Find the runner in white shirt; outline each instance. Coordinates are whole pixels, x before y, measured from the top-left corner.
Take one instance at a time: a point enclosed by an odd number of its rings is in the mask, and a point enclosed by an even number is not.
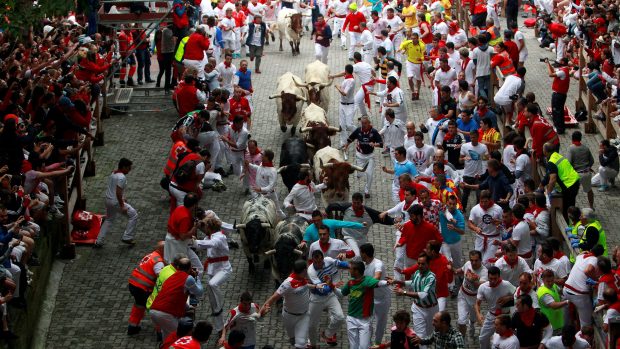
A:
[[[348,14],[348,9],[350,2],[349,0],[333,0],[330,2],[330,6],[328,10],[328,14],[334,19],[333,24],[334,35],[338,35],[339,38],[340,36],[341,46],[344,51],[346,48],[346,34],[342,31],[342,27],[344,23],[346,15]]]
[[[325,257],[328,257],[336,259],[341,259],[350,258],[354,257],[354,254],[350,247],[342,240],[329,237],[329,228],[326,227],[326,229],[319,228],[319,240],[315,241],[310,245],[308,255],[312,256],[313,252],[316,250],[322,251]]]
[[[389,34],[388,24],[384,17],[380,17],[376,11],[371,11],[371,21],[368,22],[369,27],[372,32],[374,39],[374,44],[375,48],[374,53],[376,55],[376,51],[379,46],[383,43],[385,39],[389,40],[388,35],[383,35],[384,31],[387,30]],[[393,53],[389,54],[392,55]]]
[[[478,289],[481,284],[487,281],[488,276],[488,272],[486,267],[482,265],[482,255],[479,251],[473,250],[469,252],[469,261],[464,264],[462,268],[455,272],[463,277],[463,282],[459,291],[457,305],[458,322],[459,331],[465,336],[468,324],[469,324],[469,337],[473,337],[475,332],[476,314],[474,310]]]
[[[320,191],[326,187],[326,181],[316,186],[310,179],[310,175],[309,171],[305,170],[300,173],[300,181],[294,185],[284,201],[284,208],[294,208],[297,215],[298,215],[309,221],[312,216],[312,212],[317,209],[314,192]]]
[[[298,260],[294,262],[293,273],[285,280],[282,283],[272,296],[264,303],[260,310],[261,317],[269,311],[272,304],[282,298],[284,299],[282,310],[283,323],[290,342],[296,348],[301,349],[305,349],[308,341],[308,331],[310,323],[310,318],[308,313],[309,307],[309,290],[317,288],[315,285],[307,283],[306,260]]]
[[[520,274],[519,279],[518,286],[514,294],[514,301],[517,305],[517,299],[521,296],[526,294],[530,296],[532,300],[532,308],[540,309],[538,298],[536,291],[534,288],[532,274],[528,272],[524,272]]]
[[[399,48],[403,40],[402,32],[404,28],[404,23],[400,17],[395,15],[395,11],[392,7],[388,7],[385,18],[386,22],[387,22],[389,31],[388,36],[392,43],[393,47]],[[398,61],[403,61],[399,52],[395,56]]]
[[[221,82],[221,88],[228,90],[231,96],[234,94],[234,86],[233,81],[237,70],[236,66],[232,62],[232,54],[225,53],[224,61],[218,64],[216,68],[220,74]]]
[[[375,323],[373,327],[374,331],[374,335],[370,338],[375,339],[371,342],[377,345],[382,343],[382,339],[386,329],[391,303],[392,293],[390,289],[386,287],[379,287],[374,290],[374,303],[373,316]],[[367,243],[360,246],[360,252],[362,260],[365,265],[364,275],[380,280],[385,280],[387,273],[385,264],[380,260],[374,257],[375,253],[374,245]]]
[[[584,339],[579,337],[576,333],[575,327],[567,323],[562,329],[562,335],[549,338],[547,341],[543,341],[542,345],[547,349],[563,349],[567,348],[576,349],[587,349],[591,348],[590,344]]]
[[[334,85],[340,95],[339,118],[339,124],[341,129],[340,136],[340,146],[341,148],[347,144],[347,139],[351,133],[355,130],[353,119],[355,115],[354,92],[355,94],[355,79],[353,76],[353,66],[349,64],[345,66],[345,73],[343,81],[340,85]]]
[[[248,18],[248,23],[250,23],[254,21],[254,16],[258,15],[262,16],[261,17],[265,15],[267,8],[267,6],[258,2],[258,0],[252,0],[248,5],[248,9],[249,13]]]
[[[439,61],[440,62],[439,69],[435,70],[434,75],[434,79],[435,87],[433,95],[433,105],[437,105],[439,101],[439,92],[443,86],[449,86],[457,79],[457,75],[456,71],[452,68],[450,66],[447,58],[440,58]]]
[[[476,234],[475,242],[475,250],[481,251],[483,255],[483,264],[489,265],[491,259],[495,258],[497,247],[493,242],[500,239],[500,234],[496,226],[501,222],[503,210],[496,204],[491,202],[491,196],[489,190],[482,190],[480,197],[480,203],[475,206],[471,209],[468,224],[469,229]]]
[[[494,333],[491,341],[494,349],[520,349],[521,347],[518,339],[511,329],[511,317],[507,315],[503,315],[496,318],[494,322],[495,333]],[[481,348],[483,348],[482,343],[481,344]]]
[[[393,207],[381,213],[379,217],[382,219],[387,215],[394,217],[395,223],[403,223],[408,221],[410,217],[409,216],[408,210],[416,201],[415,189],[410,188],[404,190],[404,200],[400,202]],[[405,247],[397,247],[395,250],[395,255],[394,268],[402,269],[405,264]],[[395,244],[397,244],[401,236],[401,230],[396,226],[395,235]],[[404,281],[404,276],[401,272],[394,271],[394,279]]]
[[[394,153],[397,147],[402,147],[404,140],[404,136],[406,132],[404,123],[400,119],[396,118],[395,114],[393,109],[388,108],[385,113],[385,120],[387,121],[379,132],[379,133],[383,138],[385,147],[389,149],[391,159],[395,162],[395,155]]]
[[[519,66],[523,66],[528,56],[528,51],[527,46],[525,43],[525,39],[524,35],[518,28],[518,24],[514,23],[511,29],[513,29],[512,30],[514,34],[514,40],[519,50]]]
[[[488,281],[481,284],[478,289],[476,302],[474,307],[479,325],[482,325],[479,337],[480,349],[491,349],[490,341],[494,331],[494,323],[497,316],[509,313],[510,307],[501,306],[513,300],[513,296],[515,288],[512,284],[507,281],[501,279],[500,271],[496,266],[491,266],[488,270]],[[482,315],[481,306],[484,300],[488,305],[488,311],[485,316]]]
[[[403,147],[405,147],[405,149],[409,149],[411,147],[415,144],[415,123],[412,121],[408,121],[405,123],[406,133],[404,139]],[[409,153],[406,158],[411,161],[411,159],[409,159]],[[417,164],[416,167],[418,168]]]
[[[603,249],[600,245],[596,245],[590,252],[585,252],[577,256],[574,265],[564,286],[563,293],[563,298],[568,300],[576,307],[581,327],[592,324],[592,312],[593,308],[591,294],[592,286],[596,284],[597,272],[597,266],[598,256],[602,254]]]
[[[512,237],[508,240],[503,242],[503,247],[505,247],[509,244],[513,245],[516,249],[518,256],[523,258],[530,265],[532,258],[532,241],[530,231],[530,227],[527,221],[524,220],[525,211],[525,207],[518,203],[513,206],[512,211],[515,218],[518,222],[513,228]]]
[[[373,64],[374,50],[374,39],[372,33],[367,26],[365,21],[359,24],[362,31],[359,39],[356,44],[356,46],[360,47],[362,50],[363,61],[371,65]]]
[[[425,172],[427,168],[431,165],[435,152],[435,148],[432,146],[424,143],[424,134],[420,131],[416,131],[414,138],[415,144],[407,148],[407,159],[412,162],[413,162],[419,172]]]
[[[513,158],[515,158],[511,164],[513,168],[513,172],[516,179],[514,187],[514,194],[511,198],[513,205],[517,198],[525,193],[525,182],[531,178],[531,163],[529,154],[525,150],[525,141],[521,136],[515,139],[513,147],[514,154]],[[510,157],[510,153],[506,154]]]
[[[464,30],[458,27],[458,21],[451,21],[448,26],[449,26],[449,33],[446,39],[447,42],[453,42],[457,50],[467,45],[467,36]]]
[[[356,93],[354,97],[354,102],[361,115],[368,115],[367,102],[370,103],[370,97],[366,95],[366,91],[372,92],[375,81],[375,72],[371,65],[362,61],[362,54],[356,51],[353,55],[354,62],[353,67],[353,71],[357,78],[360,84],[360,88]],[[330,79],[345,76],[346,71],[329,76]]]
[[[387,123],[387,119],[385,119],[385,114],[388,109],[392,109],[397,119],[401,121],[404,125],[407,121],[407,114],[403,91],[398,86],[398,79],[392,77],[388,77],[387,82],[387,88],[378,92],[372,92],[369,94],[379,96],[383,102],[382,107],[382,116],[384,116],[384,127]]]
[[[476,66],[474,63],[473,59],[470,58],[470,52],[467,47],[463,47],[459,49],[460,59],[460,63],[461,71],[464,71],[465,75],[465,80],[469,83],[470,91],[474,91],[476,76],[475,72]]]
[[[273,165],[274,152],[268,149],[262,152],[262,162],[260,166],[254,164],[246,161],[245,165],[256,171],[255,180],[255,187],[251,188],[252,196],[262,195],[273,201],[276,206],[277,212],[281,219],[285,217],[285,215],[281,208],[276,189],[277,171]]]
[[[222,38],[224,41],[224,47],[227,53],[232,54],[238,40],[234,31],[236,24],[234,19],[232,16],[234,5],[230,7],[226,6],[225,13],[225,17],[221,18],[218,26],[220,27],[222,34]]]
[[[435,13],[434,18],[434,22],[431,29],[433,34],[435,34],[439,33],[442,37],[442,39],[446,39],[450,31],[448,26],[443,19],[443,15],[440,13]]]
[[[525,260],[517,255],[516,251],[516,247],[513,245],[505,245],[503,249],[504,249],[504,256],[498,259],[494,264],[501,272],[502,279],[509,282],[514,286],[517,287],[519,283],[519,277],[523,272],[532,273],[532,271]]]
[[[541,246],[540,252],[540,256],[534,264],[533,271],[537,279],[538,286],[543,285],[542,274],[544,271],[549,270],[553,271],[555,276],[555,283],[561,287],[567,279],[570,269],[568,269],[557,259],[553,257],[553,249],[547,244]]]
[[[492,18],[493,20],[493,25],[499,29],[501,26],[499,19],[498,8],[499,0],[487,0],[487,18]]]

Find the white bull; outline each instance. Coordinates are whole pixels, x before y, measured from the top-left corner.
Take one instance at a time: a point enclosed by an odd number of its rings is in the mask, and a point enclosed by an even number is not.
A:
[[[305,91],[297,86],[294,79],[300,80],[298,76],[288,72],[278,78],[276,94],[269,96],[269,99],[276,99],[278,119],[282,133],[286,131],[287,125],[292,125],[291,133],[293,136],[300,118],[303,102],[307,100],[306,97]]]
[[[326,176],[328,180],[327,188],[322,191],[322,199],[325,206],[334,202],[340,202],[348,200],[350,187],[349,182],[349,175],[356,171],[364,172],[366,168],[350,164],[344,160],[342,153],[340,150],[328,146],[317,151],[313,159],[315,180],[321,183]]]
[[[245,202],[242,210],[241,223],[236,225],[241,237],[244,252],[247,258],[249,265],[249,269],[252,274],[255,270],[255,264],[260,262],[261,260],[266,261],[262,257],[266,251],[273,249],[274,244],[276,237],[275,232],[275,228],[278,222],[277,218],[275,205],[273,201],[262,196],[258,196]]]
[[[336,127],[329,126],[326,113],[324,109],[317,105],[312,103],[305,108],[302,113],[300,123],[300,132],[304,134],[304,140],[308,147],[309,158],[313,157],[314,151],[331,145],[330,137],[340,130]]]
[[[318,60],[316,60],[306,66],[304,74],[305,82],[303,83],[295,81],[298,86],[307,89],[308,99],[308,104],[313,103],[321,107],[327,112],[329,107],[330,97],[329,91],[324,89],[332,84],[333,80],[329,79],[330,71],[329,66]]]
[[[286,39],[289,43],[291,47],[293,56],[300,55],[299,47],[303,28],[302,21],[302,14],[295,10],[287,8],[284,8],[279,11],[277,19],[277,28],[279,32],[279,36],[280,42],[279,51],[283,51],[282,40]]]

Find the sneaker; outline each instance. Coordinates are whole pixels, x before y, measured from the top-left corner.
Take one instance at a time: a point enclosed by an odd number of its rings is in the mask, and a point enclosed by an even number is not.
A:
[[[103,244],[98,242],[95,242],[92,246],[93,249],[99,249],[103,248]]]
[[[321,339],[327,344],[331,346],[337,346],[337,337],[335,333],[332,337],[327,337],[323,331],[321,334]]]
[[[61,219],[65,217],[64,213],[60,212],[60,210],[55,206],[49,210],[49,214],[51,215],[53,219]]]
[[[133,246],[136,244],[135,240],[133,239],[127,239],[129,240],[122,239],[121,242],[128,245]]]
[[[609,190],[609,185],[601,185],[598,189],[599,192],[605,192]]]
[[[59,195],[55,195],[54,198],[54,202],[60,204],[65,204],[65,201],[63,200],[62,199]]]
[[[127,86],[133,87],[134,86],[135,86],[134,82],[132,78],[128,78],[127,82]]]
[[[134,335],[138,334],[141,330],[141,326],[139,326],[129,325],[127,329],[127,335],[131,336]]]

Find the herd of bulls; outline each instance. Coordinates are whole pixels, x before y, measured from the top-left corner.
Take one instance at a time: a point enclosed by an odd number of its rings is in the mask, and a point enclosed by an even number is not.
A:
[[[278,117],[282,132],[286,132],[287,126],[291,125],[291,137],[286,139],[281,146],[279,173],[288,191],[295,185],[302,170],[311,172],[315,182],[320,183],[327,176],[327,188],[321,193],[323,202],[326,207],[329,203],[347,201],[349,196],[349,175],[357,171],[363,172],[367,169],[345,162],[341,151],[332,147],[330,137],[335,135],[341,129],[329,125],[327,115],[329,104],[329,93],[325,88],[331,85],[329,66],[317,60],[305,66],[304,81],[289,71],[278,78],[276,93],[268,97],[276,100]],[[295,260],[302,257],[304,251],[297,250],[297,245],[301,242],[307,223],[303,218],[296,216],[289,217],[277,223],[276,206],[265,198],[260,197],[248,200],[244,205],[241,222],[237,226],[242,238],[245,253],[250,266],[250,272],[254,272],[256,263],[262,262],[271,264],[273,278],[279,284],[290,273]],[[295,132],[298,127],[302,137],[296,137]],[[308,105],[303,108],[304,101]]]

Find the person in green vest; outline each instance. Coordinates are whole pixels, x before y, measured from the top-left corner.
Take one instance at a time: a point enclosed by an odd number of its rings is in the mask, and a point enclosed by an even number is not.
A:
[[[581,211],[580,222],[584,229],[583,234],[575,235],[570,235],[572,247],[581,249],[583,251],[590,251],[595,246],[600,244],[604,248],[603,256],[608,256],[608,249],[607,245],[606,234],[599,220],[596,219],[596,215],[593,209],[587,208],[583,208]]]
[[[156,281],[156,283],[151,294],[147,300],[146,306],[149,310],[162,287],[164,282],[171,276],[176,272],[178,265],[180,260],[184,258],[189,258],[184,253],[176,255],[171,264],[164,267],[160,272]]]
[[[184,70],[183,60],[185,52],[185,46],[189,39],[189,34],[193,33],[193,30],[190,30],[190,33],[179,41],[174,57],[174,62],[173,69],[174,67],[174,72],[172,80],[172,85],[175,86],[177,81],[178,80],[182,79],[181,73],[182,75]]]
[[[574,169],[568,159],[556,152],[556,146],[551,143],[545,143],[543,147],[543,154],[547,160],[545,177],[541,183],[544,187],[546,195],[550,195],[554,190],[560,193],[562,197],[563,214],[567,221],[567,211],[570,206],[575,206],[576,198],[579,191],[580,183],[580,176]]]
[[[553,271],[547,268],[542,274],[543,285],[538,288],[537,294],[540,310],[549,320],[553,329],[554,335],[559,335],[561,332],[564,325],[564,315],[565,307],[569,305],[569,300],[562,300],[560,288],[554,283],[555,279],[555,275]]]

